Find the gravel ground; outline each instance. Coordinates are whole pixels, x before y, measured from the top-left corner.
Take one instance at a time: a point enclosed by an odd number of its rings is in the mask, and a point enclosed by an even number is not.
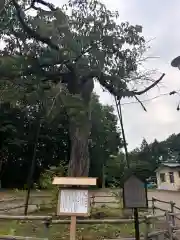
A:
[[[117,199],[112,191],[108,189],[105,190],[93,191],[90,192],[91,196],[95,196],[95,198],[96,206],[105,205],[107,205],[111,207],[115,207],[119,206],[118,200]],[[4,191],[0,193],[0,214],[2,214],[2,209],[10,208],[16,206],[25,204],[24,203],[24,201],[25,193],[21,194],[17,193],[18,194],[14,193],[9,194]],[[157,190],[151,190],[149,191],[148,192],[148,200],[152,200],[153,197],[157,199],[169,202],[172,201],[176,204],[176,206],[180,208],[180,192]],[[32,211],[36,209],[36,205],[37,205],[43,202],[47,202],[49,201],[51,197],[51,193],[40,191],[42,192],[34,192],[32,193],[32,197],[30,201],[33,205],[30,206],[30,211]],[[169,204],[157,202],[154,204],[158,207],[162,208],[162,209],[170,211],[170,204]],[[20,213],[18,209],[14,210],[13,209],[13,213]],[[157,214],[162,214],[162,211],[157,211]],[[151,201],[149,201],[149,205],[151,208]],[[121,191],[116,190],[116,194]],[[180,213],[180,209],[175,211]],[[13,199],[16,198],[15,200]]]

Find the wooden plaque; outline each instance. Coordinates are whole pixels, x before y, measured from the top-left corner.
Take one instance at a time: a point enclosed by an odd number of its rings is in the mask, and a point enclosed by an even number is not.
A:
[[[67,189],[67,188],[65,189],[61,189],[59,193],[58,201],[58,205],[57,214],[59,215],[74,216],[72,215],[79,216],[89,216],[90,203],[89,194],[87,189],[71,189],[73,188]]]
[[[145,183],[138,178],[136,176],[132,175],[125,181],[123,189],[123,198],[124,208],[147,208],[148,204],[147,195],[147,189]]]

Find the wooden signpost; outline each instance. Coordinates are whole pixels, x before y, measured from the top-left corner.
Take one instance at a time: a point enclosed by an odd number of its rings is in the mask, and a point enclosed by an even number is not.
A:
[[[53,181],[53,185],[54,184],[61,186],[61,188],[59,192],[58,198],[57,215],[71,216],[70,235],[70,240],[75,240],[76,238],[76,217],[79,216],[86,216],[86,217],[90,215],[90,198],[88,188],[88,186],[91,186],[96,185],[97,178],[89,178],[81,177],[77,178],[67,177],[55,177]]]
[[[124,208],[130,208],[134,210],[134,220],[135,234],[135,238],[136,240],[140,240],[139,225],[138,208],[146,208],[148,207],[147,192],[146,184],[137,177],[135,175],[131,175],[124,183],[123,190],[123,202]]]

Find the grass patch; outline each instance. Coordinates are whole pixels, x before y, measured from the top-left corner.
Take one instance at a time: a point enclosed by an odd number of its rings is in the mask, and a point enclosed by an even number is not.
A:
[[[0,235],[10,235],[36,237],[48,238],[54,240],[61,240],[59,239],[69,240],[69,225],[61,225],[59,224],[50,226],[47,232],[44,225],[39,221],[30,221],[26,222],[20,221],[10,221],[4,220],[6,221],[0,221]],[[129,224],[86,224],[77,225],[77,239],[91,240],[98,239],[111,238],[126,237],[130,237],[134,236],[134,227],[133,223]],[[128,216],[122,208],[122,201],[119,201],[116,205],[116,207],[110,204],[105,205],[105,204],[97,207],[97,205],[93,206],[91,210],[91,214],[90,219],[117,218],[129,218],[133,217],[131,212]],[[38,205],[38,210],[32,214],[35,215],[45,215],[43,216],[52,215],[56,215],[56,204],[52,204],[44,202],[44,203]],[[140,232],[143,233],[144,231],[144,224],[140,224]],[[23,191],[17,194],[23,194]]]
[[[69,225],[54,225],[50,226],[48,231],[45,230],[45,226],[42,223],[38,222],[31,221],[24,223],[26,222],[14,221],[8,221],[4,222],[0,222],[0,234],[3,235],[9,235],[26,236],[47,238],[51,239],[56,240],[64,239],[65,240],[69,239]],[[86,225],[82,224],[84,225],[77,225],[77,239],[85,239],[89,240],[109,238],[124,237],[130,237],[134,236],[134,229],[133,224],[116,224],[118,225],[102,224]],[[141,224],[141,231],[143,230],[143,226]]]
[[[92,207],[91,210],[91,218],[99,219],[106,218],[122,218],[123,214],[123,212],[121,208],[112,208],[105,205],[100,206],[102,207]]]
[[[30,237],[48,238],[54,240],[61,240],[59,239],[69,240],[69,224],[63,225],[58,224],[50,226],[48,230],[46,229],[44,224],[39,221],[30,221],[26,222],[22,221],[9,221],[0,221],[0,235],[12,235]],[[129,224],[77,224],[77,239],[80,240],[80,239],[89,240],[109,238],[128,237],[134,237],[134,227],[133,222]],[[91,218],[121,218],[121,213],[122,215],[121,209],[116,209],[110,208],[106,206],[102,206],[97,208],[93,208]],[[51,208],[40,208],[34,215],[54,215],[56,211],[55,207]],[[144,224],[140,224],[140,231],[144,233]]]

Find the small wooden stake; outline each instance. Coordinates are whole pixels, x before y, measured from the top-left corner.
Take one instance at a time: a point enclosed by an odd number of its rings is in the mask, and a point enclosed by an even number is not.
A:
[[[70,232],[70,240],[75,240],[76,238],[76,216],[71,216]]]
[[[139,224],[139,222],[138,209],[136,208],[134,208],[134,220],[135,234],[135,240],[140,240]]]

